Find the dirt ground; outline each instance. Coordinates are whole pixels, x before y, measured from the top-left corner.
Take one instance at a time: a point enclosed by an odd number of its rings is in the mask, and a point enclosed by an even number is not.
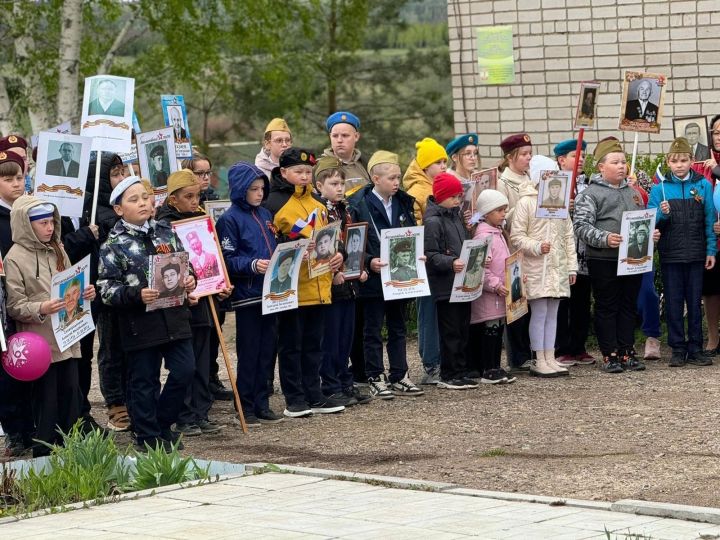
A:
[[[593,366],[571,368],[572,377],[544,380],[523,376],[513,385],[483,385],[477,390],[454,391],[425,387],[425,396],[372,402],[334,415],[319,415],[304,419],[286,419],[278,425],[255,428],[246,436],[234,422],[231,402],[217,402],[211,411],[211,418],[227,425],[220,435],[185,438],[186,455],[232,462],[266,462],[353,471],[448,482],[475,488],[609,501],[629,498],[720,507],[720,437],[720,357],[715,366],[704,368],[669,368],[666,361],[649,362],[647,372],[606,375]],[[107,419],[96,381],[91,394],[93,412],[100,423]],[[414,340],[407,344],[412,377],[418,382],[421,368]],[[233,320],[231,315],[224,326],[234,361]],[[270,398],[273,409],[281,413],[285,404],[279,393]],[[128,434],[121,434],[117,440],[130,443]],[[221,361],[222,378],[228,380]]]

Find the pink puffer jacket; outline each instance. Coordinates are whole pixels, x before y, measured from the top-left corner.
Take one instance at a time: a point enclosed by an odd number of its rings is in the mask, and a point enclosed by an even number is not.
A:
[[[505,283],[505,260],[510,254],[507,243],[500,229],[481,221],[476,228],[474,239],[480,239],[492,235],[493,239],[490,248],[491,261],[485,273],[482,296],[471,303],[471,324],[474,324],[503,317],[506,315],[505,298],[493,292],[496,287]]]

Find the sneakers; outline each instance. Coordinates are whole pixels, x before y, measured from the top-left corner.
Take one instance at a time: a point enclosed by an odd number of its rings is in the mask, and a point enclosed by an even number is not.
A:
[[[620,360],[616,354],[612,354],[603,358],[603,364],[600,369],[606,373],[620,373],[624,372],[624,369],[620,361]]]
[[[345,410],[345,404],[347,400],[343,394],[340,394],[343,398],[337,398],[333,396],[327,397],[324,401],[315,403],[311,405],[311,410],[313,414],[329,414],[341,412]]]
[[[373,378],[369,378],[368,381],[370,393],[373,397],[385,400],[389,400],[394,398],[393,392],[388,388],[386,376],[384,374],[380,374],[380,376]]]
[[[464,383],[466,388],[471,389],[478,388],[479,384],[477,380],[469,377],[467,376],[462,376],[460,380]]]
[[[222,426],[213,421],[207,420],[202,420],[196,423],[197,426],[200,430],[202,434],[211,434],[219,432],[222,430]]]
[[[440,381],[440,368],[436,366],[428,370],[424,370],[424,373],[420,381],[420,385],[437,385]]]
[[[219,401],[234,401],[234,395],[231,390],[226,389],[220,380],[217,374],[210,377],[209,384],[209,389],[212,395],[214,400]]]
[[[257,418],[260,424],[275,424],[279,423],[283,421],[283,417],[277,414],[269,408],[265,410],[261,411],[257,414]]]
[[[7,433],[5,436],[5,440],[4,457],[18,457],[29,451],[31,447],[25,445],[22,434],[20,433]]]
[[[331,399],[338,404],[341,404],[346,407],[348,407],[358,404],[354,396],[349,396],[344,392],[339,392],[333,394],[325,399]]]
[[[108,416],[107,429],[118,432],[124,432],[130,430],[131,423],[127,408],[125,405],[113,405],[108,407]]]
[[[591,365],[595,363],[595,358],[590,355],[586,352],[584,352],[574,358],[577,365]]]
[[[499,369],[492,369],[484,372],[480,381],[483,384],[499,384],[503,383],[506,378],[500,371]]]
[[[511,367],[511,372],[517,373],[518,372],[529,372],[531,368],[532,364],[532,360],[528,359],[519,366],[518,367],[512,366]]]
[[[627,371],[644,371],[646,368],[645,364],[637,359],[636,354],[634,350],[630,350],[628,353],[623,356],[622,361],[622,367]]]
[[[658,360],[661,358],[660,353],[660,340],[654,337],[648,337],[645,342],[644,353],[643,358],[646,360]]]
[[[543,378],[554,378],[559,376],[559,372],[554,369],[550,366],[548,364],[545,357],[545,351],[541,350],[537,350],[536,353],[537,359],[531,360],[530,375],[533,376]]]
[[[508,373],[508,372],[501,368],[497,368],[497,372],[502,376],[501,383],[504,384],[511,384],[517,381],[517,377],[514,376]]]
[[[449,379],[448,380],[442,379],[437,383],[437,388],[441,389],[458,390],[464,390],[468,388],[465,383],[463,379]]]
[[[202,434],[202,432],[199,426],[193,423],[177,423],[174,428],[174,432],[187,436],[198,436]]]
[[[247,428],[257,428],[261,426],[259,419],[253,414],[248,413],[243,415]],[[233,424],[237,426],[241,427],[242,425],[238,416],[233,416]]]
[[[699,367],[704,367],[713,365],[712,358],[701,354],[693,353],[689,353],[686,360],[687,364],[692,366]]]
[[[686,353],[678,351],[673,351],[669,364],[670,367],[681,367],[685,366],[686,362]]]
[[[366,404],[372,401],[373,397],[370,393],[361,388],[357,386],[353,386],[342,391],[346,396],[354,398],[357,404]]]
[[[401,396],[405,396],[414,397],[419,396],[424,394],[424,391],[417,387],[411,380],[406,373],[404,377],[399,381],[391,383],[390,387],[393,394]]]
[[[313,414],[312,409],[305,403],[296,404],[288,405],[283,412],[284,416],[292,418],[297,418],[309,416]]]
[[[575,366],[577,362],[574,356],[570,355],[562,355],[555,358],[556,363],[565,368]]]

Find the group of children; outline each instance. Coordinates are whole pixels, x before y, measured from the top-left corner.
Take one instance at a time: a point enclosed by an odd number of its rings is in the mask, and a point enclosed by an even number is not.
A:
[[[507,384],[516,381],[515,371],[528,370],[533,377],[559,377],[569,375],[568,366],[595,362],[585,349],[590,322],[590,284],[594,295],[594,324],[605,372],[639,371],[646,368],[633,347],[641,276],[617,276],[622,211],[657,207],[657,228],[673,366],[712,364],[709,354],[703,354],[700,298],[704,271],[714,268],[717,235],[711,183],[691,167],[691,149],[686,139],[675,139],[668,152],[664,181],[646,193],[629,177],[625,154],[617,138],[602,139],[593,150],[597,172],[589,179],[580,174],[571,216],[564,219],[536,218],[537,187],[530,175],[533,142],[527,134],[512,135],[501,142],[502,157],[496,189],[482,189],[473,206],[476,214],[462,211],[464,183],[478,167],[477,134],[461,135],[443,147],[431,138],[417,142],[418,151],[403,178],[398,156],[387,151],[376,151],[366,164],[352,161],[371,180],[348,195],[345,189],[348,161],[328,150],[318,160],[311,151],[285,144],[269,174],[249,162],[237,162],[228,171],[230,207],[215,224],[231,285],[214,297],[197,298],[192,293],[197,284],[193,270],[182,285],[188,294],[184,305],[147,312],[146,306],[161,294],[150,287],[148,256],[185,250],[170,223],[204,214],[200,204],[208,183],[195,172],[193,162],[168,177],[166,202],[155,209],[153,187],[136,176],[126,176],[117,156],[103,156],[97,224],[61,217],[53,205],[23,193],[27,160],[13,149],[17,136],[0,140],[0,238],[6,275],[0,304],[7,336],[23,329],[43,335],[53,350],[51,370],[31,386],[0,373],[0,421],[7,432],[6,447],[14,454],[32,446],[34,455],[47,453],[47,445],[59,441],[56,428],[67,430],[79,417],[93,427],[88,399],[92,336],[60,353],[50,325],[50,316],[63,308],[62,300],[50,298],[50,277],[88,254],[93,258],[98,297],[92,314],[98,320],[100,385],[111,415],[112,428],[120,430],[132,428],[138,449],[159,445],[168,450],[180,435],[215,433],[222,427],[208,417],[213,398],[211,366],[217,356],[217,340],[210,317],[211,306],[233,311],[236,321],[237,393],[248,426],[281,422],[283,418],[335,413],[375,398],[416,397],[425,393],[410,379],[406,352],[406,319],[409,300],[384,300],[380,270],[391,262],[381,258],[380,233],[385,229],[424,225],[424,254],[431,295],[417,299],[420,354],[424,370],[420,384],[451,390],[475,389],[480,383]],[[311,278],[307,264],[300,266],[297,309],[262,315],[262,284],[278,243],[304,238],[314,247],[313,231],[335,221],[341,222],[341,244],[327,262],[330,272]],[[472,302],[449,302],[454,278],[466,265],[459,259],[464,240],[491,238],[481,296]],[[505,261],[515,250],[523,254],[524,282],[530,315],[506,325]],[[577,140],[562,141],[553,150],[560,170],[582,169],[585,144],[576,152]],[[285,406],[281,415],[269,407],[276,359]],[[367,222],[367,241],[361,257],[356,240],[344,237],[347,224]],[[337,113],[328,119],[328,133],[339,123],[345,131],[358,130],[359,120],[351,113]],[[348,365],[354,339],[360,338],[362,365]],[[89,302],[97,295],[92,284],[81,293]],[[345,273],[362,269],[359,279],[347,280]],[[159,384],[162,363],[168,371],[166,383]],[[509,370],[500,367],[504,343]],[[687,305],[688,333],[684,332],[683,305]],[[390,369],[383,366],[384,340]]]

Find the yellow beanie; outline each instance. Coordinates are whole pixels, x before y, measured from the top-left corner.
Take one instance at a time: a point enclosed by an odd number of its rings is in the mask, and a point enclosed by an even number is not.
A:
[[[289,127],[285,120],[281,118],[275,118],[270,121],[265,130],[265,134],[272,131],[280,131],[287,132],[291,134]]]
[[[424,170],[434,163],[443,159],[447,160],[447,154],[445,150],[438,142],[431,138],[426,138],[416,143],[417,154],[416,159],[419,166]]]
[[[199,184],[193,172],[188,169],[183,169],[170,174],[167,183],[168,195],[172,194],[182,188]]]
[[[399,159],[398,155],[388,151],[380,150],[374,153],[371,157],[367,165],[367,171],[372,175],[372,169],[377,165],[385,163],[391,163],[389,164],[399,165]]]

